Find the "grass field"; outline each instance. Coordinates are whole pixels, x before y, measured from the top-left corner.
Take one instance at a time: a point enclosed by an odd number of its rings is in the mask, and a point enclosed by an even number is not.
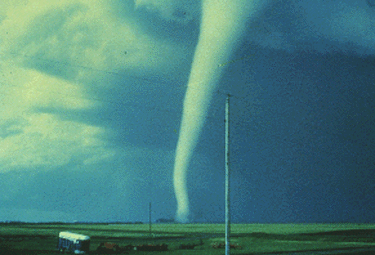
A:
[[[116,224],[112,225],[100,224],[4,224],[0,226],[0,254],[56,254],[56,247],[58,240],[58,232],[63,231],[69,231],[87,235],[91,237],[90,254],[98,254],[95,249],[103,242],[117,243],[119,246],[149,244],[160,244],[164,243],[168,245],[168,251],[149,252],[145,251],[126,251],[130,254],[160,254],[171,255],[194,254],[205,254],[209,255],[224,254],[224,249],[213,248],[213,244],[224,242],[224,225],[220,224],[152,224],[152,235],[150,235],[148,224]],[[236,249],[231,249],[231,254],[257,254],[271,252],[318,250],[375,246],[375,224],[232,224],[231,229],[231,243],[237,245]],[[194,249],[188,250],[179,249],[182,244],[192,244],[196,245]]]

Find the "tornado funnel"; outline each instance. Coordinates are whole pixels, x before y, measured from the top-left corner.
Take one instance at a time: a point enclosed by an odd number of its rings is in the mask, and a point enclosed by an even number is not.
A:
[[[183,106],[183,112],[176,152],[174,168],[174,186],[177,203],[176,220],[180,222],[188,222],[189,210],[189,203],[187,185],[187,170],[206,118],[211,99],[226,65],[221,64],[228,62],[231,55],[242,36],[245,26],[247,18],[258,11],[266,0],[204,0],[202,3],[202,18],[199,39],[194,56]]]

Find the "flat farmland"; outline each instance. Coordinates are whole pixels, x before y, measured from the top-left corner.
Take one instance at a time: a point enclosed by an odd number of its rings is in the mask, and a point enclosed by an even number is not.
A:
[[[149,224],[0,224],[0,254],[56,254],[56,248],[59,231],[69,231],[91,236],[90,254],[114,254],[109,251],[100,253],[96,250],[102,242],[116,243],[121,247],[143,245],[157,245],[164,244],[168,245],[168,251],[146,251],[124,250],[119,254],[164,254],[168,255],[195,254],[205,254],[209,255],[224,254],[224,249],[219,247],[224,241],[224,224],[153,224],[150,233]],[[319,251],[341,249],[352,249],[366,247],[375,247],[375,224],[231,224],[231,243],[233,247],[230,254],[281,254],[286,252]]]

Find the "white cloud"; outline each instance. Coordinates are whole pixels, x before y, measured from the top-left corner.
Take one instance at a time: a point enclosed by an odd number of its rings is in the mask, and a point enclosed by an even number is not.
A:
[[[1,87],[2,91],[2,98],[1,103],[3,111],[1,113],[4,120],[25,114],[25,110],[40,107],[62,108],[74,110],[75,109],[84,109],[94,106],[94,103],[90,100],[85,98],[86,95],[81,84],[74,83],[33,70],[18,67],[10,61],[7,61],[0,64],[0,67],[2,71],[3,83]]]
[[[18,67],[12,61],[5,61],[1,65],[4,84],[0,87],[1,93],[0,130],[0,156],[1,172],[6,172],[15,168],[41,166],[59,166],[68,163],[73,156],[79,155],[84,159],[96,157],[103,159],[103,155],[110,155],[112,151],[106,149],[106,143],[100,139],[104,132],[102,128],[71,120],[63,120],[57,114],[42,112],[39,108],[51,108],[60,111],[89,109],[95,105],[86,95],[82,88],[82,85],[74,83],[33,70]]]
[[[0,33],[6,35],[3,40],[1,53],[13,58],[17,57],[32,62],[44,62],[48,64],[55,62],[78,69],[82,72],[85,68],[113,72],[120,71],[142,73],[169,73],[185,63],[183,56],[187,54],[186,50],[182,43],[178,44],[169,41],[151,37],[139,26],[133,17],[120,18],[114,15],[109,4],[102,1],[77,0],[63,1],[31,1],[23,5],[10,5],[6,7],[7,11],[6,19],[1,23]]]
[[[106,159],[112,155],[111,149],[106,149],[106,144],[100,137],[104,131],[100,128],[73,121],[62,120],[52,114],[42,113],[28,114],[24,119],[25,123],[19,124],[16,128],[20,131],[16,134],[7,136],[0,139],[0,161],[3,167],[0,171],[5,172],[17,167],[52,166],[57,166],[67,164],[73,156],[92,161],[94,157],[101,160]]]
[[[79,158],[83,164],[94,164],[109,160],[115,156],[115,152],[104,138],[111,131],[101,127],[71,119],[62,118],[64,111],[87,111],[98,106],[97,100],[92,100],[86,90],[96,86],[105,84],[107,72],[130,73],[134,75],[167,74],[175,73],[187,60],[183,56],[187,54],[187,49],[181,44],[149,36],[135,21],[134,17],[117,17],[108,2],[96,0],[77,0],[57,1],[37,0],[35,1],[1,1],[0,6],[1,11],[0,28],[0,52],[2,59],[0,66],[1,81],[0,86],[0,172],[6,172],[18,168],[30,168],[40,166],[59,166],[69,163],[72,158]]]

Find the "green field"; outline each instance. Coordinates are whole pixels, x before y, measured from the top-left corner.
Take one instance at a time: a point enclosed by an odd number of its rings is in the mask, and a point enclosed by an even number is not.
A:
[[[130,254],[164,254],[168,255],[195,254],[205,254],[209,255],[224,254],[224,249],[213,248],[213,244],[224,242],[224,224],[153,224],[151,236],[148,224],[27,224],[0,224],[0,248],[1,254],[55,254],[59,231],[69,231],[87,235],[91,237],[90,254],[98,254],[95,249],[103,242],[115,243],[122,247],[127,245],[158,244],[164,243],[168,245],[168,251],[149,252],[143,251],[126,251]],[[231,250],[231,254],[257,254],[271,252],[321,250],[375,246],[375,224],[232,224],[231,229],[231,243],[237,247]],[[194,249],[186,250],[180,249],[181,244],[196,244]]]

